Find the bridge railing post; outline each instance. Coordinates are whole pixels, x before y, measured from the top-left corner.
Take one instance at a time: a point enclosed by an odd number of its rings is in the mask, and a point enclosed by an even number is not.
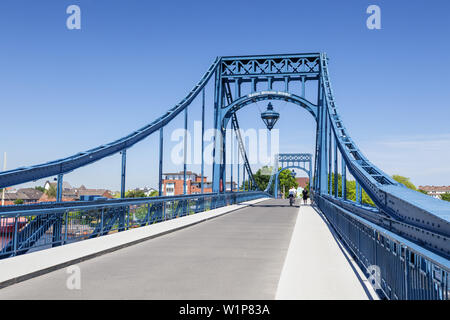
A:
[[[62,238],[61,233],[62,225],[62,221],[64,213],[58,212],[60,213],[56,213],[54,216],[56,220],[53,224],[52,231],[52,247],[56,247],[61,245]]]
[[[14,234],[14,242],[13,251],[14,255],[17,255],[17,251],[18,237],[18,216],[15,217]]]
[[[101,222],[100,231],[100,236],[104,235],[103,234],[104,226],[104,212],[105,208],[102,208],[101,211],[101,219],[100,224]]]
[[[404,268],[404,288],[405,300],[408,300],[409,294],[409,256],[408,251],[406,247],[403,247],[403,249],[405,253],[403,264]]]
[[[67,243],[68,237],[68,230],[69,216],[70,210],[66,210],[65,213],[64,217],[65,221],[64,235],[64,239],[63,244]]]

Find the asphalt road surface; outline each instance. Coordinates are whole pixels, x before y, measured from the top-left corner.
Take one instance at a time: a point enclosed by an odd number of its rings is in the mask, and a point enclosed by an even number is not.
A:
[[[0,290],[0,299],[274,299],[284,262],[299,209],[298,205],[290,207],[288,201],[271,199],[252,205],[193,226],[85,261],[77,265],[80,269],[80,289],[68,289],[67,282],[70,276],[65,268],[4,288]]]

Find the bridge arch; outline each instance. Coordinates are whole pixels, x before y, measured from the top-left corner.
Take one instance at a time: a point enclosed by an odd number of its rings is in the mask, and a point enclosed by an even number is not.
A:
[[[225,137],[228,123],[234,116],[233,123],[234,128],[239,131],[236,127],[236,112],[246,106],[260,101],[271,100],[276,100],[289,102],[297,105],[303,108],[313,116],[317,127],[319,124],[319,106],[313,103],[304,97],[304,88],[301,95],[297,95],[288,91],[289,86],[286,86],[284,91],[276,91],[271,89],[260,91],[254,91],[245,95],[241,95],[239,84],[235,87],[239,88],[235,93],[235,100],[233,100],[229,84],[225,84],[224,89],[228,104],[224,104],[224,100],[219,108],[216,104],[216,123],[215,150],[216,150],[213,167],[213,190],[220,193],[222,184],[220,181],[226,181],[225,167],[223,161],[225,158]],[[249,176],[253,176],[250,168],[246,169],[250,172]],[[316,133],[317,136],[317,128]]]
[[[278,194],[278,188],[279,174],[283,171],[287,169],[292,169],[294,168],[299,169],[305,172],[308,176],[310,181],[311,181],[311,170],[307,170],[306,168],[302,167],[299,165],[287,165],[287,166],[280,168],[275,175],[275,182],[274,193],[274,197],[277,198]]]
[[[295,168],[304,171],[308,176],[311,186],[312,172],[312,154],[306,153],[282,153],[276,155],[274,160],[274,165],[271,177],[267,186],[264,192],[270,192],[273,183],[275,184],[274,191],[274,196],[277,197],[278,193],[278,181],[279,175],[283,170],[288,169]]]
[[[224,111],[225,110],[222,122],[222,128],[226,130],[227,125],[232,115],[242,108],[253,103],[266,100],[279,100],[293,103],[307,110],[313,117],[317,124],[318,118],[318,106],[312,103],[308,100],[303,97],[288,92],[282,91],[261,91],[248,94],[237,99],[228,105],[223,107]]]

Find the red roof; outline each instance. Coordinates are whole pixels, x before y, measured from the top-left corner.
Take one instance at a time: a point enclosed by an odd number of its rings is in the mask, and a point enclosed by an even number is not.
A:
[[[428,192],[450,192],[450,186],[420,186],[417,188]]]

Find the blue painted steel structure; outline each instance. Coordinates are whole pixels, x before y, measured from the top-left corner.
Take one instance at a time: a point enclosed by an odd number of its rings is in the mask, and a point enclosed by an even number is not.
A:
[[[302,153],[285,153],[276,155],[272,172],[268,185],[264,191],[266,192],[273,193],[274,197],[278,199],[278,186],[279,176],[280,172],[286,169],[296,168],[302,170],[308,175],[310,183],[312,180],[312,154]],[[274,183],[274,189],[271,188]]]
[[[112,231],[123,231],[128,229],[152,224],[229,205],[269,196],[268,194],[258,191],[251,192],[238,192],[219,194],[208,193],[204,194],[164,197],[134,198],[103,200],[86,202],[82,201],[57,203],[42,205],[16,206],[7,212],[0,213],[0,226],[10,226],[9,230],[5,228],[0,230],[0,239],[10,239],[0,249],[0,259],[25,253],[31,250],[38,250],[66,244],[107,234]],[[27,221],[27,225],[23,225],[23,221]]]
[[[341,241],[343,241],[355,259],[367,274],[373,276],[372,280],[376,282],[376,291],[383,298],[398,300],[450,300],[450,265],[449,260],[425,249],[418,245],[388,230],[368,221],[353,213],[319,196],[316,200],[321,210],[337,233]]]
[[[159,168],[160,194],[163,159],[163,128],[183,111],[187,128],[187,108],[202,91],[202,120],[205,112],[204,90],[209,81],[214,81],[214,125],[215,129],[213,171],[213,199],[230,196],[225,193],[226,178],[225,135],[229,122],[234,130],[243,164],[242,177],[248,176],[248,189],[257,189],[240,134],[237,111],[252,103],[265,100],[279,100],[296,104],[309,112],[316,123],[316,145],[314,153],[314,166],[310,182],[312,199],[353,250],[360,261],[364,261],[371,251],[383,244],[377,234],[387,235],[391,242],[399,243],[409,252],[424,259],[426,267],[421,269],[430,285],[427,289],[408,278],[415,271],[405,266],[405,282],[407,286],[420,288],[420,292],[404,290],[393,290],[395,277],[399,277],[399,271],[392,269],[394,260],[384,265],[386,274],[385,281],[390,288],[385,291],[386,297],[404,299],[423,297],[448,299],[448,280],[450,249],[450,205],[445,202],[411,190],[398,183],[374,165],[364,156],[350,136],[338,113],[329,75],[327,55],[323,53],[303,53],[297,54],[218,57],[198,83],[184,99],[156,120],[127,136],[105,145],[62,159],[38,165],[20,168],[0,173],[0,188],[32,181],[51,176],[58,176],[58,200],[61,200],[62,175],[117,153],[122,153],[121,196],[125,196],[126,168],[126,150],[159,130],[160,140]],[[64,244],[67,238],[65,225],[70,219],[62,208],[75,204],[53,203],[34,206],[17,206],[0,208],[0,223],[8,223],[7,218],[13,218],[15,224],[9,229],[13,236],[5,250],[11,255],[23,253],[37,246],[50,231],[52,235],[51,245]],[[127,200],[121,198],[122,204],[114,202],[100,203],[96,202],[82,203],[84,212],[95,209],[98,218],[91,236],[102,235],[117,227],[119,231],[128,227],[134,204],[125,204]],[[349,201],[346,196],[348,173],[356,180],[357,201]],[[201,196],[191,198],[187,195],[184,204],[173,209],[189,208],[190,200],[201,209]],[[375,208],[362,204],[362,189],[374,200]],[[162,209],[170,199],[158,198],[141,200],[148,204],[153,201],[159,202]],[[441,295],[429,294],[436,282],[440,283]],[[306,90],[309,82],[308,90],[313,86],[312,93],[307,97],[316,96],[311,101],[307,99]],[[159,206],[148,205],[147,210],[155,210]],[[263,192],[250,193],[261,198]],[[440,276],[434,276],[436,267]],[[371,258],[368,262],[378,261]],[[96,209],[102,207],[101,212]]]

